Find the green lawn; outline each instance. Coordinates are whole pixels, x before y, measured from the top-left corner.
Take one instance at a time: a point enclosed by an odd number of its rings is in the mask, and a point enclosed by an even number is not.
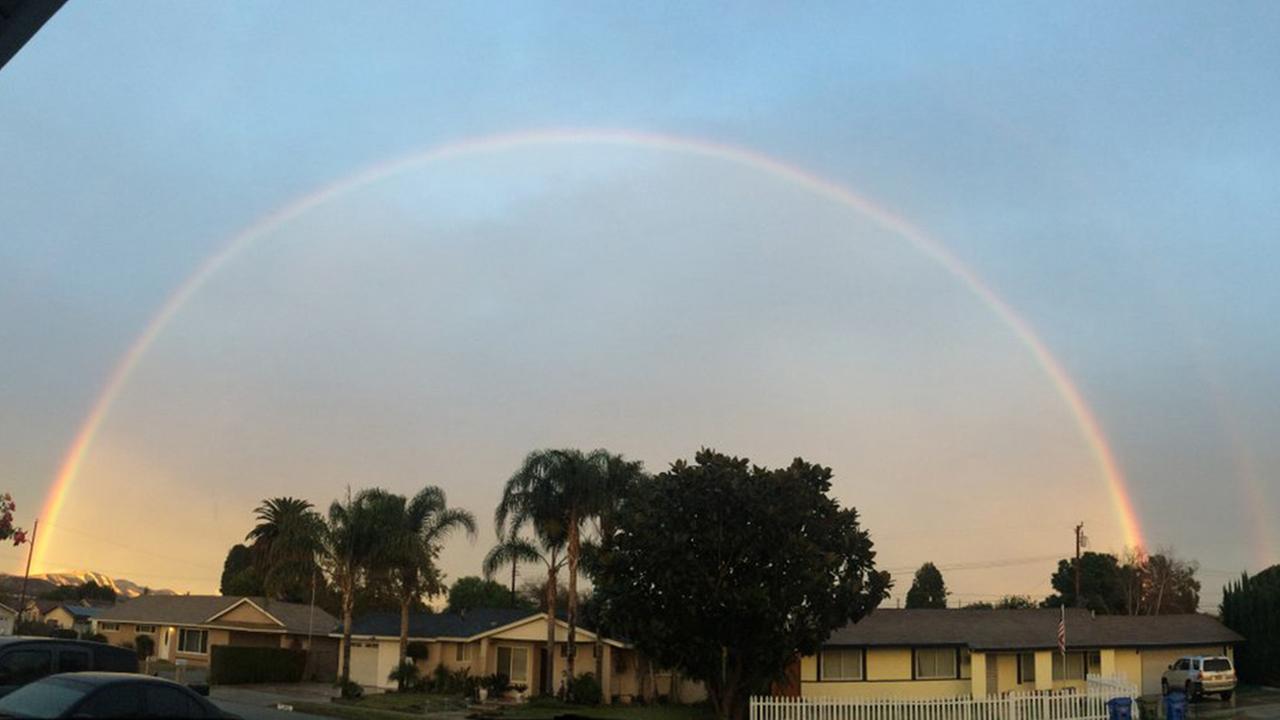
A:
[[[448,714],[455,716],[466,709],[466,703],[459,697],[405,693],[388,693],[368,696],[358,700],[335,700],[330,703],[299,703],[294,706],[297,711],[353,720],[402,720],[407,714],[419,717]],[[713,716],[705,706],[692,706],[654,705],[650,706],[622,705],[587,707],[542,700],[505,708],[492,715],[503,720],[550,720],[558,715],[569,714],[601,720],[709,720]]]

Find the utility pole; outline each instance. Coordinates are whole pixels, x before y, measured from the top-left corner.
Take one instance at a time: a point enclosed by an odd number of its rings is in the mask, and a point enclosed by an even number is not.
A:
[[[38,527],[38,518],[33,523],[28,555],[18,607],[18,619],[21,620],[24,611],[32,558],[37,537]]]
[[[1075,528],[1075,591],[1076,607],[1084,607],[1081,594],[1082,590],[1081,549],[1084,542],[1083,529],[1084,525],[1082,521]]]

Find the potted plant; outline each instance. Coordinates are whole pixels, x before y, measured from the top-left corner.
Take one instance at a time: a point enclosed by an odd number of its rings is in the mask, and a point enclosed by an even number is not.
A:
[[[511,684],[511,689],[514,694],[514,699],[520,702],[524,702],[526,698],[524,694],[528,691],[528,686],[524,684]]]

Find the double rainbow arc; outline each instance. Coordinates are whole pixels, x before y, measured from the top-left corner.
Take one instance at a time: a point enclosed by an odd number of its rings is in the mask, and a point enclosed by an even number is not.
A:
[[[653,149],[718,159],[744,168],[764,172],[854,210],[897,235],[958,279],[1013,332],[1030,352],[1068,408],[1105,481],[1126,545],[1141,548],[1144,540],[1125,479],[1097,419],[1072,378],[1027,321],[942,244],[905,219],[841,185],[764,154],[736,146],[678,136],[623,130],[569,130],[553,129],[482,137],[450,143],[376,164],[305,195],[263,217],[234,236],[222,248],[204,261],[173,293],[117,363],[67,451],[40,515],[52,530],[81,469],[89,448],[140,360],[187,303],[219,271],[268,232],[344,194],[413,168],[459,156],[496,153],[536,145],[616,145]],[[54,534],[48,531],[35,551],[33,566],[43,572]]]

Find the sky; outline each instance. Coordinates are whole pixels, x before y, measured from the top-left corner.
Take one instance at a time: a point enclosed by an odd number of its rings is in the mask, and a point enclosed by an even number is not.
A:
[[[1096,447],[1036,346],[1066,375],[1114,456],[1146,546],[1199,561],[1205,610],[1215,607],[1224,581],[1280,561],[1280,330],[1280,143],[1279,6],[1269,3],[818,4],[564,3],[69,3],[0,73],[0,485],[16,497],[19,525],[41,518],[36,571],[91,570],[177,591],[215,592],[226,549],[242,539],[262,498],[293,494],[324,508],[350,486],[412,492],[431,483],[482,520],[478,539],[451,539],[440,562],[449,578],[475,574],[494,537],[490,518],[503,483],[530,449],[608,447],[659,471],[705,446],[777,466],[798,456],[833,467],[835,496],[858,509],[901,598],[920,562],[940,565],[957,604],[1017,593],[1044,597],[1056,559],[1074,551],[1072,527],[1083,521],[1092,550],[1122,552],[1128,539]],[[0,548],[0,569],[21,572],[26,548]],[[69,478],[61,507],[49,501],[58,476]]]

